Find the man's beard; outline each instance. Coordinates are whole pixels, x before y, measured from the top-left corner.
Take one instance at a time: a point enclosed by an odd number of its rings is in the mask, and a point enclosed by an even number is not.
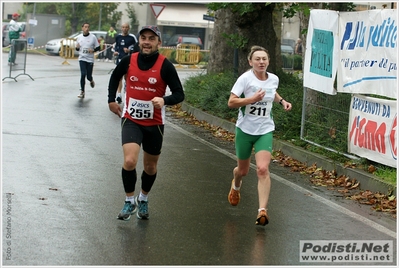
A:
[[[147,48],[147,49],[144,53],[143,48],[140,48],[140,53],[146,56],[149,56],[154,54],[157,50],[153,50],[153,48]]]

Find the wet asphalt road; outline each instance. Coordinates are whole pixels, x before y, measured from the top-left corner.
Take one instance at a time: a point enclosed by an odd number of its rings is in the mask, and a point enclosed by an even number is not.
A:
[[[2,81],[2,250],[2,266],[64,266],[173,265],[331,265],[331,263],[300,263],[300,240],[391,240],[395,249],[393,262],[341,262],[334,265],[396,265],[396,220],[366,213],[355,205],[337,201],[280,174],[272,173],[272,188],[269,205],[270,224],[264,227],[254,225],[258,207],[256,174],[253,167],[242,187],[240,205],[231,208],[227,200],[235,159],[233,154],[193,134],[170,120],[166,126],[163,150],[159,163],[158,177],[149,196],[150,219],[146,222],[133,217],[127,222],[115,220],[123,205],[124,197],[121,175],[122,152],[120,142],[120,119],[107,109],[107,86],[112,63],[96,63],[94,70],[95,88],[86,87],[86,99],[78,99],[80,74],[77,60],[69,60],[70,65],[62,65],[63,58],[28,54],[26,71],[35,81],[24,75],[18,77],[16,83],[12,78]],[[8,76],[7,56],[2,54],[3,77]],[[183,80],[194,72],[183,70],[178,72]],[[142,163],[138,163],[138,174],[142,173]],[[139,179],[136,188],[140,188]]]

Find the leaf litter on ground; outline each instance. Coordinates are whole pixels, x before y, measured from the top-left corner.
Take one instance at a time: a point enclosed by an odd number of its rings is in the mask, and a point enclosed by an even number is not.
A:
[[[284,167],[289,167],[292,172],[297,172],[310,176],[309,180],[313,185],[318,186],[327,187],[328,190],[334,190],[340,193],[344,198],[356,201],[361,204],[370,205],[374,211],[390,213],[396,219],[396,196],[392,193],[384,194],[377,192],[373,192],[369,190],[360,190],[360,183],[354,178],[350,178],[344,175],[338,175],[335,170],[327,171],[317,166],[315,163],[309,166],[291,157],[284,154],[281,150],[273,151],[272,157],[272,161]],[[235,134],[229,132],[221,127],[212,125],[205,121],[198,120],[191,114],[185,111],[181,110],[181,105],[175,105],[167,108],[172,113],[174,117],[182,119],[189,124],[195,125],[211,132],[214,137],[228,141],[234,142]],[[352,166],[346,165],[347,168],[356,168],[356,166]]]

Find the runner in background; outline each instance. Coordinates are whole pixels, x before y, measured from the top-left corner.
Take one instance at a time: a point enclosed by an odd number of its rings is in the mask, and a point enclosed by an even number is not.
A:
[[[129,54],[138,51],[134,51],[135,46],[133,46],[137,43],[137,39],[135,35],[129,33],[130,29],[130,25],[128,23],[124,23],[123,25],[122,23],[122,33],[116,36],[115,43],[115,50],[114,54],[117,58],[116,65],[117,63],[118,65],[122,58]],[[122,86],[122,79],[121,79],[118,87],[117,92],[116,100],[119,104],[122,103],[122,98],[121,94]]]
[[[78,59],[81,73],[80,84],[81,88],[80,89],[80,93],[77,98],[85,98],[85,87],[86,77],[90,82],[90,86],[94,89],[95,83],[92,76],[94,64],[94,53],[100,50],[100,46],[97,37],[89,32],[90,27],[89,23],[82,23],[82,34],[77,37],[76,44],[76,50],[79,51],[79,57]]]

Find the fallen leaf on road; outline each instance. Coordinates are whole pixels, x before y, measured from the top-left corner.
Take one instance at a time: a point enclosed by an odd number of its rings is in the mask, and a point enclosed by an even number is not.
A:
[[[360,184],[356,179],[347,177],[343,175],[337,176],[337,170],[327,171],[316,165],[315,163],[309,166],[291,157],[286,155],[280,150],[275,150],[272,154],[272,161],[284,167],[289,167],[292,172],[300,172],[298,173],[309,175],[311,183],[316,186],[328,187],[329,190],[334,189],[339,192],[345,194],[345,198],[353,200],[366,205],[371,205],[374,211],[389,212],[396,218],[396,196],[391,193],[388,196],[380,193],[374,193],[368,190],[355,193],[352,193],[359,188]],[[212,132],[215,137],[228,141],[234,142],[235,135],[219,127],[213,126],[206,122],[197,120],[193,115],[181,110],[181,105],[179,104],[166,108],[179,118],[183,118],[188,123],[205,129]],[[356,168],[357,164],[349,162],[344,164],[345,168]],[[371,165],[366,169],[371,173],[375,172],[375,167]],[[332,138],[335,138],[335,129],[331,128],[329,133]]]

